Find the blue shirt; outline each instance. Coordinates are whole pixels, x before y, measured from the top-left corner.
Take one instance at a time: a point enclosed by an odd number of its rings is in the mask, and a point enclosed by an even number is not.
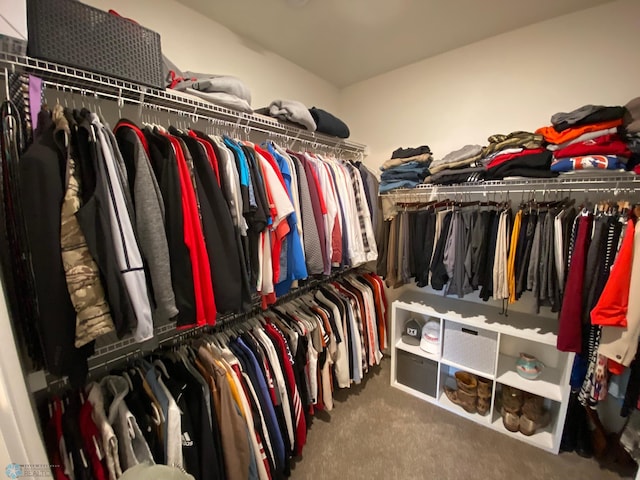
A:
[[[297,216],[295,211],[287,218],[290,230],[286,237],[287,247],[286,253],[287,257],[287,274],[284,280],[275,285],[275,292],[278,297],[285,294],[290,290],[292,281],[307,278],[308,274],[305,261],[302,242],[297,227]],[[285,182],[285,187],[289,196],[291,203],[295,205],[291,187],[292,174],[287,161],[273,146],[272,142],[268,142],[266,146],[269,153],[271,153],[276,161]]]
[[[251,207],[257,207],[254,190],[249,171],[248,161],[242,149],[235,141],[225,136],[224,138],[224,142],[235,154],[238,160],[239,173],[241,186],[242,185],[248,188],[249,198],[249,203]]]

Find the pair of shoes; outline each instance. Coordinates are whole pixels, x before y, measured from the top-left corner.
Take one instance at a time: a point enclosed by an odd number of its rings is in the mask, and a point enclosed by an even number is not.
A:
[[[520,414],[523,403],[523,393],[521,390],[511,387],[507,385],[502,385],[502,405],[503,409],[507,412],[516,414]]]
[[[486,415],[489,411],[491,407],[491,401],[493,385],[493,381],[479,377],[477,378],[478,382],[477,393],[478,393],[477,406],[478,413],[481,415]]]
[[[454,373],[458,389],[455,390],[445,385],[444,391],[448,399],[455,404],[460,406],[469,413],[477,413],[477,390],[478,382],[476,377],[469,373],[461,371]]]
[[[545,428],[550,422],[551,417],[549,411],[545,409],[543,405],[544,401],[544,397],[524,392],[524,403],[522,409],[522,414],[520,418],[520,432],[527,436],[533,435],[538,429]]]
[[[502,389],[502,404],[501,413],[504,427],[511,432],[520,432],[527,436],[533,435],[538,429],[546,427],[550,421],[550,413],[543,407],[544,398],[503,384]]]
[[[489,411],[491,404],[491,395],[493,386],[491,381],[464,371],[459,371],[454,374],[458,388],[455,390],[447,386],[444,387],[444,391],[448,399],[455,404],[460,406],[469,413],[478,413],[485,416]]]
[[[503,424],[505,428],[511,432],[518,432],[520,427],[520,416],[516,413],[506,410],[504,405],[501,410],[501,415],[503,420]]]

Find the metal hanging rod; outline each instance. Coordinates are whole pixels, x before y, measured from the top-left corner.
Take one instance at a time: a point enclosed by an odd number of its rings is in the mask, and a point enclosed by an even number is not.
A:
[[[177,332],[175,322],[170,322],[164,325],[154,328],[154,337],[150,340],[141,344],[134,341],[132,337],[97,348],[94,354],[89,359],[89,377],[103,374],[125,363],[130,359],[140,358],[168,344],[179,345],[184,343],[188,339],[204,333],[214,333],[225,330],[230,326],[236,325],[247,319],[251,318],[264,311],[259,305],[260,299],[256,294],[251,310],[245,312],[220,316],[215,326],[200,326]],[[346,268],[334,272],[330,275],[319,278],[311,278],[303,285],[278,298],[275,304],[269,307],[281,305],[311,292],[321,285],[338,279],[350,273],[358,272],[358,268]],[[45,390],[66,388],[70,385],[67,377],[58,378],[42,370],[29,374],[29,386],[32,393],[37,393]]]
[[[399,189],[381,194],[381,197],[399,200],[409,197],[419,199],[430,197],[436,198],[440,196],[464,193],[468,194],[483,195],[499,193],[525,193],[538,192],[542,193],[557,192],[591,192],[606,193],[617,195],[624,193],[636,194],[640,185],[640,176],[633,173],[618,173],[614,174],[600,173],[595,173],[591,175],[569,176],[562,177],[538,179],[534,178],[513,180],[491,181],[474,183],[465,183],[454,185],[433,185],[423,184],[411,189]]]
[[[75,86],[63,84],[47,80],[43,80],[43,85],[48,88],[56,89],[64,94],[75,93],[84,96],[90,97],[89,104],[91,106],[91,99],[99,100],[104,99],[117,101],[121,99],[124,102],[138,105],[150,115],[154,113],[162,112],[179,116],[187,119],[194,123],[199,120],[205,121],[213,127],[220,126],[228,127],[230,131],[244,130],[246,134],[253,132],[259,132],[276,138],[280,138],[294,143],[298,142],[306,144],[315,149],[328,149],[345,150],[341,147],[337,146],[333,147],[320,142],[292,136],[284,133],[275,132],[272,130],[255,126],[247,126],[246,122],[243,125],[240,116],[236,122],[212,117],[198,112],[194,113],[190,113],[180,109],[168,106],[145,103],[144,99],[126,99],[110,93],[97,91],[91,91],[87,89]]]
[[[12,72],[16,71],[34,74],[46,81],[68,87],[76,87],[76,92],[93,95],[102,94],[103,98],[120,99],[124,102],[169,107],[187,114],[199,114],[206,118],[225,120],[233,124],[237,123],[252,130],[281,134],[299,141],[326,146],[363,156],[366,146],[358,143],[281,124],[275,119],[261,115],[240,112],[213,104],[183,93],[170,90],[159,90],[128,81],[51,62],[0,51],[0,65]]]

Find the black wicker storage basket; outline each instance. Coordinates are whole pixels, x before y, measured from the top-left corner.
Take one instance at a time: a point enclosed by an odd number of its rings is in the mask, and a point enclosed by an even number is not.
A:
[[[159,34],[126,19],[83,4],[75,0],[27,0],[28,56],[67,65],[107,75],[158,88],[163,89],[161,43]]]

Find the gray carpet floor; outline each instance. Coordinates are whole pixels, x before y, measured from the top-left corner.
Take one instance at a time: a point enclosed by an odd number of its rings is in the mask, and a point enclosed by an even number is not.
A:
[[[390,360],[386,357],[381,366],[369,373],[362,385],[334,392],[335,406],[333,412],[318,412],[312,423],[302,457],[294,465],[291,478],[295,480],[318,479],[453,479],[457,480],[478,479],[535,479],[546,480],[592,479],[605,480],[622,478],[617,474],[600,468],[595,460],[582,458],[574,453],[563,453],[557,456],[496,432],[411,396],[389,385]]]

